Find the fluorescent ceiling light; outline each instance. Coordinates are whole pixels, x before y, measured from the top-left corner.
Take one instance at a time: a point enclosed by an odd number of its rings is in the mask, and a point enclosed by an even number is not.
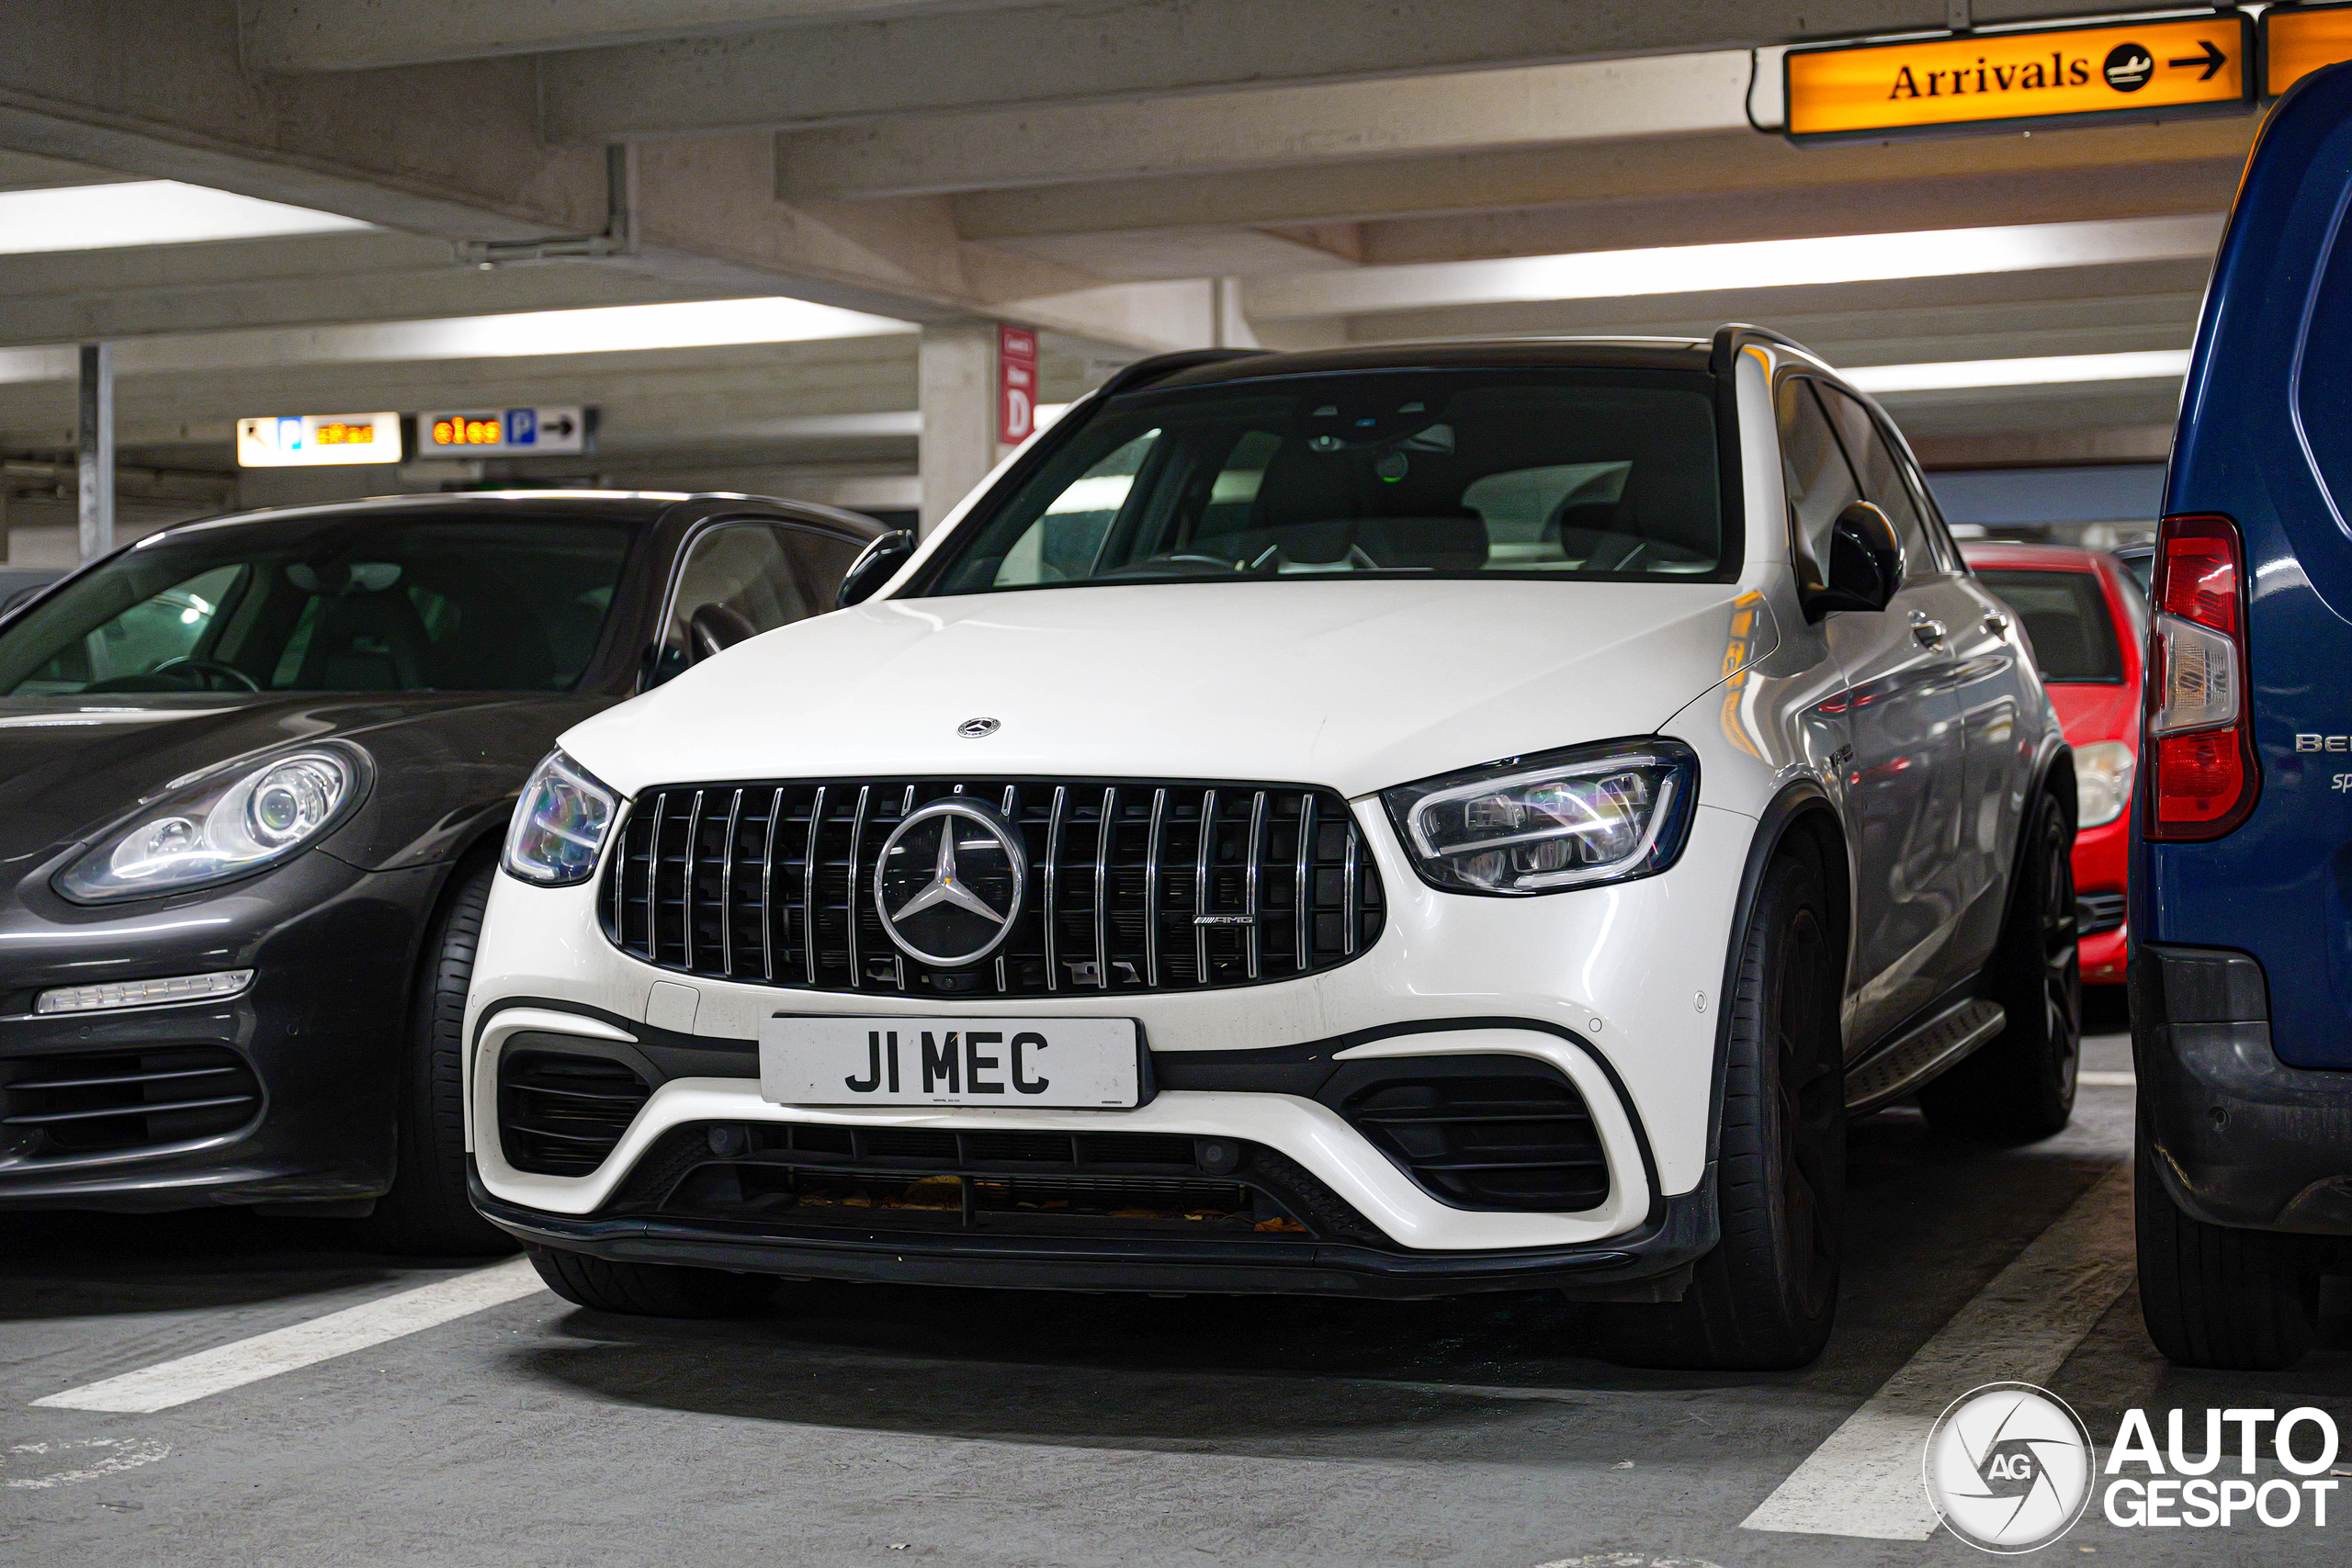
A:
[[[564,310],[325,329],[303,334],[330,351],[321,357],[360,359],[409,359],[504,357],[674,349],[826,339],[916,331],[910,323],[790,298],[759,298]]]
[[[1873,394],[1883,393],[2123,380],[2176,378],[2186,375],[2191,354],[2184,349],[1876,366],[1840,371],[1852,385]]]
[[[2211,259],[2224,220],[2212,216],[2086,221],[1720,243],[1299,273],[1253,280],[1247,294],[1250,314],[1290,318],[1465,305],[1630,297],[1841,284],[2166,260]]]
[[[126,339],[117,344],[114,367],[119,376],[368,363],[580,355],[821,340],[915,332],[911,323],[797,299],[763,298],[550,310],[471,317],[301,328],[271,328]],[[69,347],[0,348],[0,383],[70,379],[79,372],[76,351]]]
[[[373,227],[362,220],[174,181],[161,180],[0,192],[0,254],[168,244],[365,230]]]

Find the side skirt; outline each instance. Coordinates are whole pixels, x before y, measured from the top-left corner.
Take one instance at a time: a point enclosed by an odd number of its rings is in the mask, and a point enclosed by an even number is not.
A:
[[[1913,1090],[1998,1035],[2007,1022],[2001,1005],[1980,998],[1959,1000],[1883,1046],[1847,1070],[1847,1103],[1849,1114],[1860,1114],[1878,1108]]]

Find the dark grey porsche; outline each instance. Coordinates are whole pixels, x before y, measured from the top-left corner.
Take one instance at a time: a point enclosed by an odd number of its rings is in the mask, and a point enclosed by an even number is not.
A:
[[[141,539],[0,615],[0,1207],[138,1210],[244,1203],[371,1217],[383,1244],[427,1251],[507,1246],[467,1204],[458,1089],[457,1033],[498,841],[526,776],[567,727],[741,639],[831,607],[841,581],[868,547],[894,566],[906,539],[848,512],[741,496],[540,491],[405,498],[254,513],[176,526]]]

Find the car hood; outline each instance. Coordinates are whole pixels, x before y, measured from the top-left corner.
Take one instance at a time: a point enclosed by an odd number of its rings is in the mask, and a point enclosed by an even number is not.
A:
[[[1648,732],[1741,665],[1770,651],[1773,637],[1732,637],[1736,586],[1723,584],[1278,580],[1238,583],[1107,586],[874,603],[758,637],[567,734],[562,744],[582,765],[624,793],[671,782],[953,773],[1174,777],[1325,784],[1351,795],[1501,757],[1578,742]],[[967,739],[957,727],[978,717],[999,721],[992,734]]]
[[[326,841],[332,846],[355,828],[380,830],[382,797],[434,795],[445,813],[453,800],[484,793],[512,795],[525,769],[583,708],[577,698],[481,694],[321,694],[288,695],[182,694],[0,698],[0,865],[23,863],[90,838],[180,779],[253,754],[335,737],[356,739],[378,760],[377,800]]]

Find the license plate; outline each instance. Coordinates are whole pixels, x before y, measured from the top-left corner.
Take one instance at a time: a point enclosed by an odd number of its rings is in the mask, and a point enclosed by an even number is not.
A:
[[[778,1015],[763,1020],[759,1037],[762,1098],[777,1103],[813,1105],[898,1105],[1074,1108],[1133,1108],[1140,1100],[1142,1036],[1135,1020],[1088,1018],[936,1018]]]

